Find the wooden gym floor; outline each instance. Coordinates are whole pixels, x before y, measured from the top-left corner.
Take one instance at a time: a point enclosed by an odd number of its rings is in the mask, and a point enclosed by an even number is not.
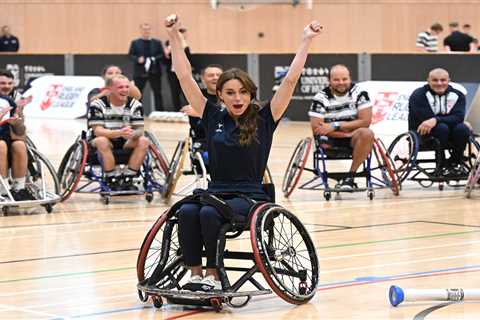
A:
[[[310,303],[300,306],[289,305],[274,295],[253,298],[249,305],[241,309],[226,308],[220,313],[168,305],[159,310],[137,299],[135,266],[138,250],[147,231],[156,219],[168,207],[158,196],[148,205],[142,197],[116,198],[108,207],[100,201],[98,195],[75,195],[65,203],[57,204],[52,214],[46,214],[42,208],[16,211],[0,218],[0,319],[297,319],[478,319],[480,307],[475,301],[443,305],[439,302],[405,303],[396,308],[390,306],[387,297],[388,287],[393,284],[406,288],[480,288],[480,194],[474,193],[471,200],[464,199],[463,190],[446,187],[443,192],[434,187],[425,189],[411,183],[405,185],[399,197],[395,197],[387,190],[378,190],[373,201],[368,200],[365,193],[345,194],[339,199],[326,202],[320,191],[295,190],[288,200],[280,192],[283,174],[296,143],[302,138],[310,135],[308,123],[284,122],[278,127],[269,163],[277,188],[278,202],[296,214],[308,228],[316,246],[320,262],[320,284],[317,294]],[[49,158],[56,168],[66,150],[85,125],[82,121],[32,120],[28,121],[29,134],[41,152]],[[182,123],[148,123],[147,128],[156,134],[168,155],[172,154],[177,141],[187,136],[187,126]],[[249,241],[246,234],[240,241],[249,247]],[[181,177],[179,187],[190,179]],[[312,177],[306,171],[301,179]]]

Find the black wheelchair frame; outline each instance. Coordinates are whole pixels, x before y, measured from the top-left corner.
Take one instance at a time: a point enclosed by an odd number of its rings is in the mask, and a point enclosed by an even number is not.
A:
[[[438,190],[443,190],[445,184],[454,187],[458,187],[463,186],[460,181],[468,180],[468,175],[452,177],[448,176],[444,176],[439,173],[440,164],[437,160],[437,155],[441,152],[445,152],[440,147],[438,141],[432,137],[421,141],[417,134],[413,131],[408,131],[396,137],[389,146],[388,151],[395,165],[395,169],[398,177],[401,183],[407,180],[413,181],[418,183],[423,187],[427,188],[438,182]],[[472,134],[469,139],[464,157],[464,164],[470,172],[474,166],[475,159],[480,151],[480,145],[475,139]],[[451,154],[450,148],[445,149]],[[433,157],[430,156],[433,152]]]
[[[251,297],[275,292],[281,299],[293,304],[302,304],[308,302],[317,291],[319,266],[315,248],[307,231],[298,218],[280,206],[272,203],[260,202],[253,206],[247,219],[229,213],[229,207],[221,198],[227,195],[212,195],[205,192],[199,195],[190,196],[179,202],[160,216],[147,234],[142,244],[137,261],[138,293],[141,301],[146,302],[150,296],[155,307],[161,308],[164,298],[171,303],[212,307],[218,311],[226,304],[232,307],[243,307],[250,301]],[[178,240],[178,223],[176,212],[182,204],[194,201],[214,206],[230,221],[223,225],[220,231],[217,249],[217,268],[222,286],[222,292],[193,292],[181,290],[181,282],[187,273],[182,259],[181,250]],[[253,252],[233,251],[225,250],[227,239],[235,238],[249,229]],[[252,261],[251,267],[225,265],[224,259]],[[232,285],[226,271],[244,272]],[[266,288],[253,276],[260,272],[271,289]],[[253,285],[256,290],[239,290],[247,283]],[[296,239],[300,243],[293,243]],[[205,257],[205,251],[201,254]],[[289,234],[292,238],[288,239]]]

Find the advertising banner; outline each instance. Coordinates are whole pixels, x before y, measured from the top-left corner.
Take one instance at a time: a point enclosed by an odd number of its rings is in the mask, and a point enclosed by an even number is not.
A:
[[[33,96],[32,102],[25,107],[24,111],[27,117],[58,119],[75,119],[86,115],[86,108],[87,96],[90,91],[95,88],[103,87],[105,81],[100,77],[74,76],[44,76],[33,81],[29,90],[23,96]]]

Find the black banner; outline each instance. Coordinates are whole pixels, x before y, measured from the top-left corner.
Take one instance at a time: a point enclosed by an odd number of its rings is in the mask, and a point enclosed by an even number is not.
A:
[[[444,68],[449,72],[451,80],[455,82],[479,82],[478,71],[480,68],[480,55],[462,54],[372,54],[371,58],[372,72],[372,80],[385,81],[426,81],[429,71],[435,68]]]
[[[291,120],[298,120],[303,121],[308,120],[308,110],[311,103],[311,99],[320,91],[328,85],[329,75],[329,69],[336,64],[344,64],[350,69],[352,80],[355,81],[358,79],[358,68],[357,55],[351,54],[310,54],[308,58],[301,76],[299,80],[289,107],[285,116]],[[260,55],[259,59],[260,69],[260,100],[270,100],[281,81],[286,74],[294,56],[290,54],[269,54],[267,55]]]
[[[6,69],[11,71],[15,77],[15,85],[21,89],[25,89],[29,84],[30,82],[39,77],[46,75],[64,75],[65,67],[65,60],[64,55],[18,55],[9,54],[5,55],[0,55],[0,69]]]

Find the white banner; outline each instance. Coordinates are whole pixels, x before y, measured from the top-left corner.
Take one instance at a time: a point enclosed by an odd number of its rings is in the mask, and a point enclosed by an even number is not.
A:
[[[360,87],[368,92],[373,105],[372,114],[372,123],[371,127],[377,136],[396,136],[404,132],[408,131],[408,101],[411,94],[414,90],[426,84],[426,82],[390,81],[367,81],[358,84]],[[450,82],[451,86],[467,94],[466,88],[459,84]]]
[[[24,111],[27,117],[58,119],[75,119],[86,115],[86,108],[87,96],[90,91],[95,88],[99,88],[104,86],[104,81],[101,77],[95,76],[44,76],[33,81],[29,90],[22,95],[26,97],[31,95],[33,98],[32,102],[25,107]]]

